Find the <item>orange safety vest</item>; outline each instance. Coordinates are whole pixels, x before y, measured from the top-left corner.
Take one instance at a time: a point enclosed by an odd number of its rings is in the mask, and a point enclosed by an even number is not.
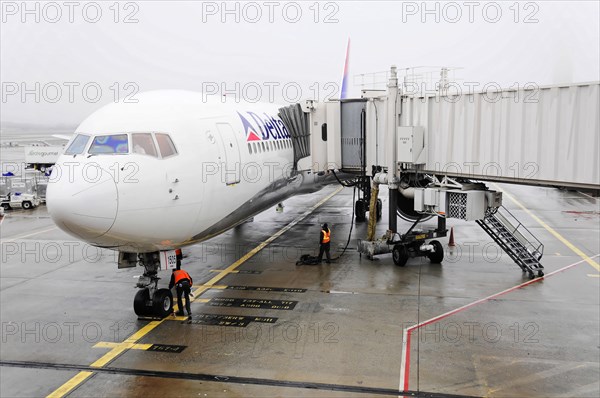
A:
[[[188,279],[192,284],[192,279],[188,273],[184,270],[177,270],[175,271],[174,272],[174,283],[177,284],[182,280],[184,279]]]
[[[330,242],[330,237],[331,233],[330,231],[328,232],[324,230],[322,230],[323,234],[323,238],[321,243],[325,244]]]

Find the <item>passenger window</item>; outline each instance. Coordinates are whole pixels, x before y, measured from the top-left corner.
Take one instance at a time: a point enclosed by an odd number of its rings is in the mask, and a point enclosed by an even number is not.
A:
[[[96,136],[93,141],[91,146],[88,152],[91,154],[127,154],[129,150],[128,145],[128,139],[126,134],[120,134],[116,135],[112,135]]]
[[[71,144],[65,152],[65,154],[70,155],[80,154],[84,152],[86,146],[90,138],[90,137],[86,135],[78,134],[72,142]]]
[[[156,137],[162,158],[170,157],[177,154],[177,151],[169,135],[168,134],[156,133]]]
[[[252,153],[252,147],[251,143],[248,143],[248,150],[251,155]]]
[[[132,139],[133,153],[144,154],[149,155],[153,157],[158,157],[158,155],[154,142],[150,133],[132,133]]]

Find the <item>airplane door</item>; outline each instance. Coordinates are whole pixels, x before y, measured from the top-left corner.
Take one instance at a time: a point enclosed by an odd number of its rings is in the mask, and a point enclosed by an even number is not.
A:
[[[238,146],[233,127],[227,123],[217,123],[217,127],[219,134],[220,141],[222,146],[225,159],[224,165],[221,166],[225,168],[224,172],[225,178],[225,183],[228,185],[234,184],[240,182],[241,168],[241,160]]]

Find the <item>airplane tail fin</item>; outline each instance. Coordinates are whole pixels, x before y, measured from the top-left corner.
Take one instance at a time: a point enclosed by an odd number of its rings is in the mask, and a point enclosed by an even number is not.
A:
[[[349,79],[348,75],[350,47],[350,38],[348,38],[346,53],[344,66],[342,82],[341,87],[341,93],[340,98],[343,99],[347,98],[348,85],[348,81]]]

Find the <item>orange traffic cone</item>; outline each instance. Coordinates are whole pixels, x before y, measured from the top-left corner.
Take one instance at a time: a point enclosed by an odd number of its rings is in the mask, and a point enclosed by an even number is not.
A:
[[[451,230],[448,245],[450,247],[454,247],[455,245],[454,234],[453,227],[451,227]]]

